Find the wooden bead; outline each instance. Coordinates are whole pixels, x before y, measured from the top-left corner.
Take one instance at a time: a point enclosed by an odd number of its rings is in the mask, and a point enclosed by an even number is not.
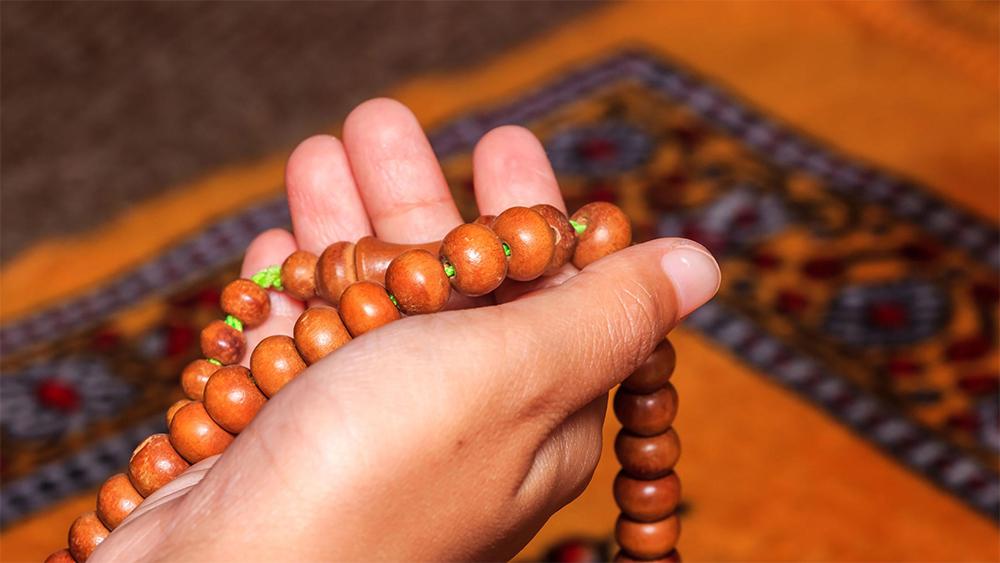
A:
[[[340,296],[347,287],[358,279],[355,264],[355,244],[343,241],[334,243],[327,247],[317,260],[315,278],[316,293],[323,299],[334,306],[338,304]]]
[[[644,437],[636,435],[625,430],[620,431],[616,438],[614,446],[616,455],[623,470],[629,475],[638,479],[657,479],[665,476],[671,472],[675,466],[681,453],[681,448],[677,432],[672,428],[662,434],[650,437]]]
[[[566,264],[570,262],[573,256],[577,243],[576,233],[567,216],[563,212],[551,205],[545,204],[539,204],[530,208],[537,212],[545,219],[553,233],[554,239],[554,251],[548,267],[543,275],[552,275]]]
[[[270,316],[270,299],[267,291],[249,279],[237,279],[226,285],[221,294],[220,303],[222,310],[240,320],[245,327],[256,327],[263,323]]]
[[[630,556],[626,553],[622,551],[617,552],[613,559],[613,563],[679,563],[682,561],[679,553],[676,548],[663,557],[651,559],[638,559]]]
[[[385,285],[385,274],[391,262],[402,253],[412,249],[423,249],[437,257],[441,242],[439,241],[415,244],[400,244],[383,241],[373,237],[369,236],[358,240],[355,255],[355,263],[358,281],[369,281]]]
[[[630,220],[616,205],[605,202],[593,202],[582,207],[572,216],[572,220],[586,227],[584,231],[577,236],[578,241],[573,256],[573,264],[580,269],[597,260],[629,246],[632,237]]]
[[[51,554],[45,559],[44,563],[76,563],[76,560],[73,558],[68,549],[61,549]]]
[[[209,377],[220,367],[204,359],[196,359],[188,364],[181,373],[181,387],[187,397],[193,400],[202,400],[204,389]]]
[[[135,489],[125,474],[119,472],[106,480],[100,488],[97,496],[96,513],[102,522],[109,530],[113,530],[142,502],[143,498]]]
[[[108,536],[110,532],[101,522],[94,512],[88,512],[77,518],[70,527],[68,537],[68,549],[73,558],[79,563],[86,561],[96,549]]]
[[[309,252],[300,250],[292,253],[283,263],[281,269],[281,279],[283,291],[294,298],[303,301],[314,298],[316,294],[316,268],[319,257]]]
[[[242,358],[246,347],[246,341],[243,332],[232,327],[221,320],[214,320],[201,331],[201,346],[203,354],[208,358],[215,359],[225,365],[238,364]]]
[[[344,325],[336,309],[328,307],[313,307],[303,312],[295,323],[293,330],[295,346],[306,363],[311,365],[331,353],[351,340],[351,336]]]
[[[677,516],[673,515],[661,520],[653,522],[637,522],[621,514],[616,523],[615,535],[619,547],[629,555],[642,560],[647,560],[661,558],[673,551],[676,546],[680,533],[680,522]]]
[[[492,228],[493,224],[496,219],[496,215],[482,215],[478,217],[472,222],[480,224],[488,228]]]
[[[168,409],[166,413],[166,421],[168,427],[177,411],[184,406],[192,402],[190,399],[180,399],[171,405]]]
[[[193,464],[209,457],[223,452],[235,438],[227,432],[212,419],[201,402],[194,402],[180,409],[175,415],[169,428],[170,443],[183,458]]]
[[[429,252],[421,249],[413,249],[405,252],[392,261],[388,267],[385,277],[387,291],[395,297],[399,309],[406,315],[430,314],[442,310],[450,297],[451,286],[440,260]]]
[[[375,282],[361,281],[351,285],[343,293],[340,304],[339,312],[344,325],[352,337],[357,337],[369,331],[399,319],[402,315],[390,299],[388,294],[383,286]]]
[[[676,391],[672,384],[669,383],[664,387],[650,394],[636,394],[620,388],[617,392],[614,399],[614,413],[624,428],[636,434],[644,436],[652,436],[665,432],[672,424],[677,412],[677,406],[678,400]]]
[[[235,434],[242,432],[250,423],[267,401],[252,379],[250,371],[242,366],[227,366],[214,373],[205,388],[204,407],[213,420],[226,431]]]
[[[658,479],[648,480],[635,479],[624,472],[619,472],[614,481],[613,490],[615,500],[621,511],[634,521],[649,522],[655,521],[665,518],[674,512],[680,500],[681,491],[679,477],[672,471],[665,476]]]
[[[512,207],[501,213],[493,223],[492,229],[502,242],[507,244],[510,251],[506,277],[518,281],[530,281],[540,276],[548,269],[555,250],[555,241],[553,232],[545,218],[536,211],[523,207]]]
[[[135,449],[129,464],[128,474],[131,484],[142,497],[147,497],[180,474],[189,467],[189,463],[180,456],[171,444],[167,434],[153,434]]]
[[[675,351],[669,340],[663,340],[656,348],[649,358],[626,379],[622,383],[623,388],[634,393],[651,393],[666,386],[674,371],[676,360]]]
[[[454,267],[455,274],[450,280],[455,289],[464,295],[475,297],[490,293],[500,285],[506,276],[507,260],[501,241],[493,231],[485,226],[473,223],[460,225],[447,234],[441,244],[440,255],[443,260]]]
[[[261,391],[268,397],[272,397],[285,385],[307,367],[305,362],[300,355],[292,338],[284,335],[274,335],[266,338],[260,342],[252,353],[250,363],[253,377]],[[336,323],[341,323],[338,315]]]

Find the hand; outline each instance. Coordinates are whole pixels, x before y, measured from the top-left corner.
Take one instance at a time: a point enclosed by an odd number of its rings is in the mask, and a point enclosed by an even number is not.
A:
[[[93,561],[146,560],[357,560],[506,559],[517,553],[551,514],[577,496],[589,481],[598,461],[608,391],[630,373],[679,320],[713,296],[719,284],[718,266],[702,247],[682,239],[661,239],[629,248],[578,271],[569,266],[556,276],[522,284],[507,283],[496,293],[496,305],[403,319],[356,339],[301,374],[272,399],[223,455],[201,462],[151,496],[96,550]],[[330,243],[374,234],[388,241],[409,243],[437,240],[462,221],[428,142],[412,113],[395,101],[380,99],[361,104],[346,120],[342,141],[322,135],[305,140],[289,158],[286,178],[294,235],[277,229],[261,234],[248,248],[242,272],[245,277],[300,248],[319,254]],[[553,172],[540,143],[525,128],[500,127],[482,138],[474,153],[474,180],[480,213],[494,215],[511,206],[547,203],[565,210]],[[247,331],[249,349],[267,335],[289,333],[304,304],[273,292],[271,317],[263,326]]]

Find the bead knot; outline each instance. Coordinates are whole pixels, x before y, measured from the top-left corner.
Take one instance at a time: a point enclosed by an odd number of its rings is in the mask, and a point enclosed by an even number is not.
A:
[[[251,280],[260,286],[265,289],[273,288],[279,291],[283,290],[281,278],[281,267],[278,265],[272,265],[261,270],[252,276]]]

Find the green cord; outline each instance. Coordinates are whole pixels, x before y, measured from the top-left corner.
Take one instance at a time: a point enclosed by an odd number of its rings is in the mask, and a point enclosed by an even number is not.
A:
[[[455,276],[456,272],[455,268],[452,264],[448,263],[444,263],[443,267],[447,277],[451,278]]]
[[[225,323],[235,329],[242,332],[243,330],[243,323],[236,317],[232,315],[227,315],[226,320],[225,318]]]
[[[509,246],[506,242],[503,242],[502,245],[503,250],[506,256],[509,257],[511,256],[511,250]]]
[[[578,235],[583,233],[587,227],[585,224],[580,223],[573,220],[568,220]]]
[[[216,359],[210,358],[206,360],[212,364],[218,366],[222,366],[222,362]]]
[[[397,300],[393,294],[389,293],[388,292],[388,296],[393,305],[399,308],[399,305]]]
[[[283,290],[281,275],[281,265],[272,265],[263,269],[251,276],[251,280],[264,289],[273,288],[279,291]]]

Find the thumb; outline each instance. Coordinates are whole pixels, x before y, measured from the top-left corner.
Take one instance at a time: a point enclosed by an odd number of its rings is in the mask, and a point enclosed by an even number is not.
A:
[[[525,390],[526,395],[546,402],[558,398],[566,412],[572,412],[610,389],[640,365],[677,322],[711,299],[720,286],[720,270],[715,260],[704,247],[686,239],[659,239],[625,249],[592,264],[562,285],[530,294],[516,301],[502,305],[504,322],[493,325],[503,327],[504,359],[508,369],[495,370],[492,376],[498,378],[514,378],[518,381],[500,381],[499,385],[515,385]]]

